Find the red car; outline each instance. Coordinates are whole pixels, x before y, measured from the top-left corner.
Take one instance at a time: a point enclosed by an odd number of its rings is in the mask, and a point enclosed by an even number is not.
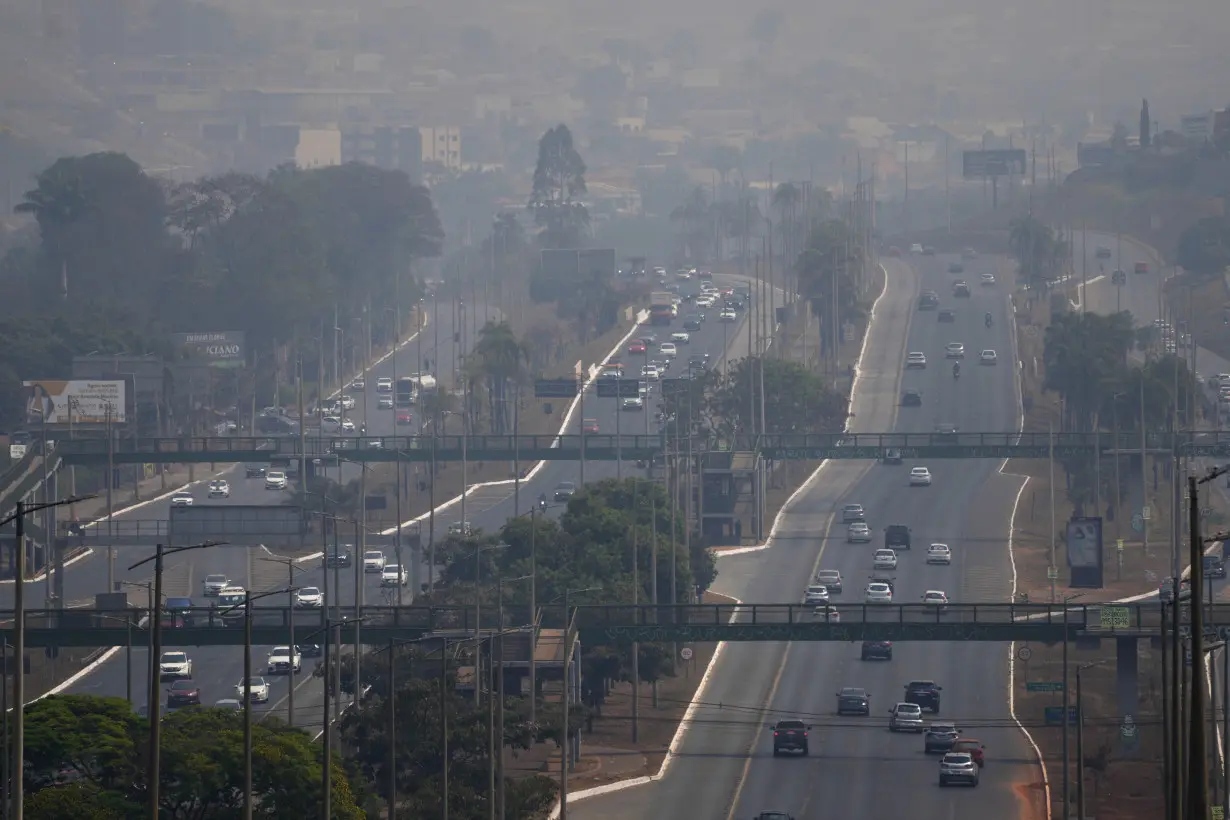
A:
[[[985,764],[985,745],[979,740],[971,738],[958,738],[953,744],[950,751],[960,753],[969,753],[974,761],[981,769]]]
[[[412,416],[407,413],[402,413],[397,415],[396,424],[402,426],[406,426],[412,424]]]
[[[600,427],[597,419],[587,418],[583,420],[583,432],[587,434],[596,434],[600,432]]]
[[[644,341],[638,339],[630,342],[628,346],[628,354],[645,354],[647,351],[647,347]]]

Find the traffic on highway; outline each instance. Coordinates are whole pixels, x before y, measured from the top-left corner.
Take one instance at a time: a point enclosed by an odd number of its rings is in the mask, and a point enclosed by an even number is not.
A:
[[[268,605],[297,605],[308,610],[329,605],[331,594],[343,607],[354,602],[356,583],[363,603],[380,604],[396,603],[399,586],[404,603],[412,599],[403,573],[391,584],[383,567],[396,561],[391,554],[376,555],[362,556],[343,525],[341,542],[352,544],[336,561],[329,552],[289,561],[268,549],[221,546],[168,558],[164,572],[164,592],[168,601],[188,599],[196,606],[242,600],[242,594],[289,588],[293,584],[300,592],[269,597]],[[706,317],[704,307],[689,310],[688,318],[701,317],[697,328],[675,342],[674,356],[661,353],[662,346],[676,329],[640,326],[608,361],[618,360],[627,369],[661,368],[656,378],[643,377],[647,390],[643,407],[628,409],[619,397],[597,397],[596,381],[585,391],[584,406],[572,414],[569,431],[642,433],[659,429],[656,410],[661,378],[683,377],[690,366],[722,367],[724,350],[737,359],[748,349],[749,314],[758,301],[742,305],[734,321],[719,322],[717,314]],[[472,532],[497,530],[512,515],[525,514],[544,497],[544,515],[558,515],[566,505],[567,489],[582,482],[581,463],[546,461],[517,491],[510,482],[472,490],[464,506],[454,500],[436,508],[437,538],[463,525]],[[252,669],[263,676],[269,696],[254,700],[256,712],[287,716],[287,693],[292,679],[296,684],[295,723],[309,728],[321,725],[322,685],[309,674],[318,661],[319,646],[303,646],[299,675],[291,675],[286,664],[269,664],[277,647],[253,647]],[[169,687],[181,677],[168,676],[159,695],[169,707],[197,701],[207,705],[236,698],[244,667],[242,650],[223,647],[183,647],[175,644],[173,629],[164,630],[164,652],[183,653],[192,665],[192,696],[171,698]],[[366,424],[368,435],[394,435],[398,410],[376,409],[384,393],[379,382],[395,373],[411,372],[417,357],[416,345],[408,344],[396,355],[369,369],[361,387],[352,383],[344,393],[354,399],[348,417]],[[131,668],[125,668],[126,652],[120,652],[66,686],[65,692],[122,697],[131,684],[136,708],[145,707],[149,656],[139,648],[131,653]],[[291,490],[269,487],[269,476],[237,465],[215,478],[191,485],[182,491],[195,504],[267,504]],[[105,549],[69,567],[65,581],[69,597],[89,598],[106,586]],[[150,550],[118,548],[117,573],[134,603],[145,605],[149,564],[133,579],[121,571]],[[584,465],[584,481],[646,473],[647,465],[598,461]],[[176,496],[171,496],[118,515],[145,518],[165,517]],[[438,372],[448,372],[455,345],[444,345],[436,352]],[[718,275],[715,286],[732,291],[745,286],[746,280]],[[357,477],[358,466],[346,464],[343,479]],[[440,327],[440,338],[451,338],[451,327]],[[443,308],[438,312],[445,322],[455,311]],[[227,494],[217,491],[217,480],[227,483]],[[494,309],[477,306],[485,315],[498,316]]]
[[[1008,665],[1003,647],[970,643],[836,644],[803,642],[787,644],[727,644],[721,654],[666,779],[644,787],[589,799],[571,807],[571,815],[589,820],[651,816],[753,817],[769,809],[801,818],[832,812],[849,817],[951,818],[972,811],[988,816],[1010,816],[1017,801],[1012,788],[1034,764],[1025,739],[1015,728],[1007,705]],[[781,515],[767,550],[724,559],[715,591],[746,601],[803,600],[815,605],[814,618],[831,619],[831,604],[890,602],[943,607],[950,602],[1009,600],[1014,589],[1007,528],[1021,480],[997,473],[998,463],[976,459],[925,464],[890,457],[885,463],[829,462]],[[1020,415],[1009,267],[1003,258],[973,254],[926,254],[921,249],[883,258],[888,280],[864,349],[852,406],[851,431],[943,432],[1019,429]],[[940,758],[939,724],[959,726],[961,747],[945,746],[952,755],[978,755],[972,773],[965,760]],[[938,790],[941,782],[978,784],[977,796]],[[841,709],[841,693],[862,692],[868,708]],[[781,748],[784,731],[795,733],[791,755]]]

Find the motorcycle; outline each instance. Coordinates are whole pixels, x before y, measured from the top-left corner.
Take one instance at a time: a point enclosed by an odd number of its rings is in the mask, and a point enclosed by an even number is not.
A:
[[[960,364],[953,364],[953,376],[954,380],[959,379],[960,375]]]
[[[991,314],[987,313],[985,316],[985,324],[986,328],[991,328],[993,324],[993,319]]]

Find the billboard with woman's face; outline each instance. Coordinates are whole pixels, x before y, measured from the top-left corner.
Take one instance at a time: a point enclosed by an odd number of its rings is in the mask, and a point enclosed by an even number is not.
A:
[[[40,380],[23,382],[26,392],[26,423],[31,426],[46,424],[64,425],[75,424],[121,424],[126,422],[126,382],[117,380]]]

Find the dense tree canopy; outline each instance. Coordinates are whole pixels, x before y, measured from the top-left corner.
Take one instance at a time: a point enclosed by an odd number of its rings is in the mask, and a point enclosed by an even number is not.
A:
[[[1179,240],[1176,261],[1186,270],[1199,275],[1208,276],[1220,276],[1230,265],[1230,220],[1223,216],[1203,218],[1183,232]]]
[[[1023,279],[1027,282],[1029,287],[1037,289],[1046,287],[1048,282],[1061,275],[1070,250],[1068,243],[1057,236],[1052,228],[1031,215],[1012,220],[1009,229],[1009,243]]]
[[[544,248],[580,248],[588,230],[589,222],[588,210],[582,200],[587,191],[585,179],[586,166],[574,144],[572,133],[566,125],[561,124],[545,132],[539,142],[538,155],[528,207],[541,231],[538,239]]]
[[[392,677],[388,648],[371,668],[369,681],[372,688],[362,709],[346,713],[340,728],[343,743],[353,750],[351,760],[375,792],[387,795],[390,742],[396,754],[397,818],[439,817],[442,800],[444,762],[447,754],[450,815],[473,820],[487,816],[489,773],[489,713],[486,707],[475,708],[474,700],[456,690],[456,665],[473,663],[472,647],[452,646],[444,676],[440,676],[440,652],[423,653],[409,647],[392,649]],[[504,712],[504,746],[514,753],[528,749],[532,743],[555,737],[562,724],[555,708],[541,708],[539,724],[530,724],[526,699],[508,696]],[[510,820],[527,820],[541,816],[551,808],[558,790],[556,782],[546,776],[506,780],[505,815]],[[396,716],[394,735],[389,732],[389,697],[395,700]],[[441,720],[442,693],[448,723]],[[570,735],[580,726],[579,712]]]
[[[102,153],[59,159],[42,172],[15,211],[33,216],[38,228],[38,245],[12,247],[0,262],[0,277],[12,319],[0,333],[14,337],[0,381],[0,421],[10,422],[19,378],[67,378],[72,355],[90,352],[171,355],[169,332],[243,330],[255,360],[262,401],[274,403],[272,370],[279,366],[287,383],[286,362],[318,360],[322,327],[332,326],[335,308],[340,320],[367,316],[376,343],[392,338],[395,297],[406,310],[419,298],[412,274],[415,260],[439,254],[443,233],[428,192],[403,174],[354,163],[314,170],[277,169],[264,178],[232,173],[174,186],[147,174],[124,154]],[[358,341],[342,351],[343,364],[357,352]]]
[[[27,707],[24,781],[27,794],[26,815],[33,820],[119,820],[141,815],[147,796],[147,720],[137,715],[123,699],[75,695],[55,695]],[[243,716],[230,710],[189,707],[166,714],[162,737],[162,806],[166,816],[194,820],[219,820],[236,816],[243,803]],[[305,733],[272,720],[253,725],[253,782],[256,795],[256,815],[265,818],[308,817],[319,814],[322,749]],[[333,816],[355,820],[363,817],[340,761],[333,762]]]

